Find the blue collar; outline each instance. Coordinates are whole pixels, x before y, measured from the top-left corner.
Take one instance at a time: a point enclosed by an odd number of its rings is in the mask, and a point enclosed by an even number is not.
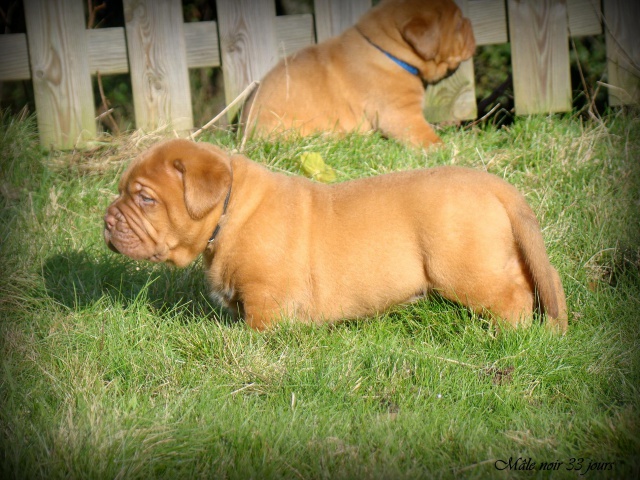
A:
[[[408,72],[416,76],[419,76],[419,72],[418,68],[408,63],[407,63],[391,54],[374,43],[366,36],[361,32],[357,28],[357,30],[367,42],[377,49],[393,61],[398,65]]]

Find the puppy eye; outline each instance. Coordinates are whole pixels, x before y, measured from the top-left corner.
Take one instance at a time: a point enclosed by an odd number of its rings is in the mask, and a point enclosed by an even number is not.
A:
[[[155,199],[152,198],[140,193],[139,196],[141,203],[145,205],[151,205],[155,204]]]

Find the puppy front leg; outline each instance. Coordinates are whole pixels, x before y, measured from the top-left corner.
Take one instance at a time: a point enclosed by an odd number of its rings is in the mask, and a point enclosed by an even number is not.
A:
[[[418,110],[407,115],[396,114],[398,113],[383,116],[380,120],[378,128],[385,136],[407,142],[419,148],[426,148],[443,143],[434,130],[425,120],[421,110]]]
[[[244,318],[248,326],[258,331],[262,331],[276,324],[282,313],[281,307],[272,297],[259,295],[254,297],[250,296],[243,301]]]

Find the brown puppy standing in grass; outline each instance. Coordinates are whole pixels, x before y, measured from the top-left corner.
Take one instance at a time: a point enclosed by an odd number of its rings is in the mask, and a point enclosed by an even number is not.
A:
[[[567,327],[566,301],[558,274],[549,262],[537,220],[521,194],[505,181],[488,173],[452,166],[393,173],[331,185],[315,183],[305,178],[274,173],[240,155],[230,155],[213,145],[174,139],[159,144],[140,155],[124,173],[119,185],[120,196],[109,206],[105,218],[104,238],[109,247],[130,257],[185,266],[203,252],[206,274],[214,295],[255,329],[265,329],[284,317],[316,323],[369,316],[434,292],[472,309],[515,326],[529,323],[538,302],[551,327],[564,333]]]
[[[244,108],[242,122],[246,127],[246,135],[256,134],[260,136],[295,131],[303,135],[326,131],[340,132],[377,130],[384,135],[421,147],[442,142],[423,116],[424,82],[435,83],[457,68],[462,61],[471,58],[475,49],[475,41],[469,20],[463,17],[454,0],[384,0],[360,19],[357,24],[338,36],[316,45],[308,47],[280,62],[261,81],[260,87]]]

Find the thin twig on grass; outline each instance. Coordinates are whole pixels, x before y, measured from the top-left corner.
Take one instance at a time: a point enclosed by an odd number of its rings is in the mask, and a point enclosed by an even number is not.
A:
[[[465,467],[458,469],[454,472],[456,475],[463,472],[488,464],[495,464],[498,459],[493,458],[495,459],[491,459],[485,460],[480,462],[465,466]]]
[[[501,96],[511,87],[513,82],[512,75],[508,74],[507,78],[487,97],[483,99],[478,102],[478,111],[481,112],[487,107]]]
[[[501,369],[497,368],[498,363],[508,360],[514,359],[520,356],[526,352],[525,348],[518,353],[514,355],[502,357],[496,360],[489,366],[482,366],[468,363],[457,360],[430,354],[425,354],[428,356],[435,359],[451,363],[476,370],[492,378],[493,383],[499,385],[511,381],[513,371],[515,367],[511,366]]]
[[[432,358],[433,358],[447,362],[456,364],[462,366],[475,369],[481,369],[486,368],[481,366],[480,366],[463,362],[457,360],[439,356],[437,355],[429,354],[427,353],[426,355]]]
[[[113,108],[109,108],[109,109],[99,114],[96,118],[96,120],[100,120],[104,118],[106,116],[111,114],[115,109]]]
[[[480,118],[468,124],[465,128],[468,129],[481,123],[492,115],[497,110],[501,107],[501,103],[497,103],[492,109]]]
[[[98,69],[96,72],[97,83],[98,82],[99,91],[102,103],[102,109],[104,110],[96,119],[108,125],[111,129],[114,135],[118,136],[120,134],[120,130],[116,121],[112,114],[115,109],[111,108],[108,100],[105,95],[102,83],[102,77]]]
[[[250,388],[256,385],[256,383],[254,382],[252,382],[230,393],[229,395],[232,396],[248,388]]]
[[[597,113],[595,109],[595,95],[591,95],[585,79],[579,57],[577,48],[573,37],[571,35],[569,36],[571,44],[576,56],[576,63],[579,74],[585,95],[587,99],[588,105],[588,109],[587,109],[589,116],[597,122],[602,123],[602,121]]]
[[[233,107],[239,102],[245,98],[259,85],[259,81],[254,81],[230,103],[217,115],[211,120],[206,124],[198,130],[190,135],[191,139],[193,140],[203,132],[214,124]]]

